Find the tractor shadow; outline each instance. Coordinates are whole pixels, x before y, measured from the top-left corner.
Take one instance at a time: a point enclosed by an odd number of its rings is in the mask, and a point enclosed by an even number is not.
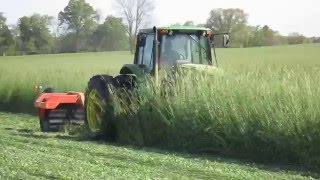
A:
[[[43,133],[39,134],[35,131],[26,129],[14,129],[17,133],[11,134],[13,135],[25,137],[29,138],[40,139],[59,139],[64,140],[81,141],[87,141],[85,140],[87,139],[76,136],[72,136],[63,134],[55,133],[49,133],[47,134]]]
[[[44,139],[56,139],[68,141],[87,142],[101,145],[109,145],[117,147],[129,149],[137,151],[142,151],[146,152],[166,155],[175,156],[186,159],[195,159],[199,160],[215,162],[224,163],[232,165],[239,165],[244,166],[250,168],[259,168],[257,169],[273,172],[291,172],[294,174],[298,174],[305,177],[310,178],[320,179],[320,173],[316,171],[313,171],[304,167],[296,165],[290,165],[282,163],[275,163],[271,164],[258,162],[248,159],[217,154],[193,153],[187,153],[175,151],[159,148],[152,148],[140,146],[136,146],[114,143],[109,142],[101,140],[95,140],[89,139],[83,136],[70,135],[63,133],[39,133],[38,131],[29,129],[22,129],[6,128],[6,130],[16,132],[11,135],[22,136],[27,138]],[[94,156],[108,157],[113,159],[130,161],[135,162],[139,162],[138,158],[133,159],[129,157],[118,156],[114,154],[111,155],[103,153],[85,152],[88,153],[96,155]],[[154,163],[150,162],[150,166]],[[170,167],[173,165],[168,164]],[[142,164],[147,162],[141,162]]]
[[[28,104],[28,106],[24,106],[20,107],[20,103],[18,108],[16,108],[18,106],[14,105],[10,105],[2,104],[0,102],[0,105],[2,105],[5,107],[0,107],[0,112],[14,114],[21,114],[33,116],[37,116],[37,111],[32,107],[30,108]],[[15,107],[15,108],[11,108],[11,107]],[[27,107],[29,108],[24,108]]]
[[[22,128],[22,129],[8,128],[4,128],[4,130],[9,131],[14,131],[20,134],[30,134],[34,132],[36,132],[32,129]]]
[[[230,164],[231,165],[239,165],[244,166],[250,168],[255,168],[266,171],[278,173],[283,172],[290,172],[294,174],[298,174],[305,177],[309,178],[311,177],[315,179],[320,179],[320,173],[316,170],[312,170],[305,168],[307,167],[300,166],[296,164],[287,164],[279,162],[277,163],[263,163],[255,161],[251,159],[242,158],[237,156],[230,156],[216,153],[212,154],[204,153],[187,153],[165,149],[158,148],[158,149],[154,148],[140,147],[135,146],[121,145],[112,143],[110,144],[114,146],[119,147],[124,147],[129,149],[141,151],[154,153],[168,155],[172,155],[186,159],[195,159],[199,160]],[[105,143],[109,145],[110,143]]]
[[[17,129],[18,132],[23,133],[33,133],[34,131],[35,130],[27,129]]]

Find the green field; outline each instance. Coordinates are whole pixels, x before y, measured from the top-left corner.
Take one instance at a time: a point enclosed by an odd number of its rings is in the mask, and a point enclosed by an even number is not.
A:
[[[30,106],[35,96],[33,89],[34,85],[52,86],[61,91],[84,91],[87,83],[89,79],[92,75],[100,73],[117,74],[124,63],[133,63],[133,56],[128,52],[108,52],[104,53],[84,53],[72,54],[50,55],[19,56],[9,57],[0,57],[0,110],[23,112],[29,112],[34,109]],[[227,71],[231,71],[235,70],[241,73],[246,73],[253,69],[255,70],[265,66],[270,67],[273,65],[277,67],[281,65],[290,66],[314,67],[320,64],[319,58],[320,54],[319,50],[320,45],[310,45],[285,46],[273,47],[252,48],[244,49],[217,49],[219,66]]]
[[[240,49],[218,49],[219,66],[224,70],[223,76],[190,76],[183,79],[174,91],[175,98],[165,98],[150,84],[140,90],[148,90],[142,100],[143,104],[133,104],[135,110],[131,112],[133,121],[128,123],[127,118],[128,107],[118,109],[121,138],[120,143],[157,147],[173,150],[202,153],[219,154],[234,157],[244,157],[258,162],[301,165],[308,169],[316,171],[320,169],[320,72],[320,44],[305,45],[254,48]],[[0,116],[2,140],[6,153],[2,153],[1,168],[5,164],[11,164],[3,169],[4,176],[10,176],[10,172],[18,172],[13,177],[18,177],[20,166],[26,166],[22,177],[27,177],[35,173],[35,169],[47,162],[35,157],[39,151],[39,157],[45,157],[45,153],[50,153],[49,169],[44,169],[39,175],[49,176],[68,177],[67,164],[79,159],[88,169],[81,169],[82,166],[71,166],[79,170],[72,171],[71,177],[98,175],[104,172],[108,175],[124,177],[159,177],[162,171],[168,172],[164,177],[175,178],[188,178],[197,177],[204,178],[214,176],[244,179],[251,178],[292,178],[288,172],[279,172],[271,168],[248,167],[237,163],[230,165],[229,161],[208,160],[169,154],[158,153],[111,146],[105,144],[82,142],[68,135],[44,134],[38,132],[37,121],[34,117],[6,114]],[[0,111],[15,112],[33,114],[35,111],[32,105],[36,95],[33,91],[33,85],[53,86],[60,91],[84,91],[88,80],[92,75],[100,73],[117,74],[122,64],[132,62],[133,56],[126,52],[107,52],[76,54],[23,56],[19,57],[0,57]],[[173,164],[174,167],[168,169],[166,165],[154,167],[162,163]],[[114,161],[116,165],[106,171],[106,167]],[[83,158],[82,152],[95,155]],[[77,150],[75,154],[70,154],[69,147]],[[38,167],[29,166],[35,162],[41,162]],[[142,164],[131,161],[136,156]],[[135,168],[131,171],[127,167],[133,164]],[[150,158],[157,158],[149,166]],[[63,155],[55,154],[56,150]],[[64,171],[57,171],[64,167]],[[110,151],[114,154],[105,154]],[[60,162],[64,162],[60,168]],[[153,174],[154,169],[158,170]]]
[[[77,137],[64,134],[56,134],[40,133],[37,122],[37,118],[28,115],[0,113],[0,175],[0,179],[306,179],[310,176],[306,173],[285,170],[276,166],[265,166],[236,161],[222,158],[205,156],[196,156],[185,154],[173,153],[152,149],[139,149],[126,146],[117,146],[100,142],[89,142]]]
[[[54,87],[59,91],[85,91],[86,84],[90,77],[98,73],[110,73],[114,74],[118,73],[122,64],[131,62],[132,56],[127,52],[113,52],[111,53],[99,53],[73,54],[51,55],[20,56],[12,57],[0,57],[0,96],[1,110],[31,113],[33,109],[32,105],[35,95],[32,88],[36,85],[49,86]]]

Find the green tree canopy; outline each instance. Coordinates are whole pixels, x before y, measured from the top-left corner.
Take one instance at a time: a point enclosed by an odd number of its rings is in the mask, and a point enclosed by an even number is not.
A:
[[[70,0],[68,4],[64,9],[64,10],[59,13],[58,18],[60,22],[59,25],[62,26],[64,25],[67,29],[78,34],[82,33],[86,33],[93,30],[97,25],[97,21],[99,20],[99,16],[97,12],[95,11],[91,5],[84,0]]]
[[[248,46],[252,47],[253,46],[261,46],[263,45],[264,37],[260,26],[250,26],[248,27],[249,33],[248,42]]]
[[[4,14],[0,12],[0,55],[4,55],[8,49],[14,45],[14,39],[12,34],[6,23],[6,18],[2,15]]]
[[[207,20],[206,25],[209,29],[210,28],[216,32],[230,32],[232,35],[232,44],[239,47],[242,46],[246,46],[248,36],[246,28],[247,28],[247,21],[248,15],[241,9],[236,8],[236,9],[231,8],[229,9],[224,9],[218,8],[220,9],[214,9],[210,11],[210,14],[208,19]]]
[[[311,39],[307,38],[301,34],[297,32],[292,32],[294,33],[290,33],[287,39],[288,39],[288,43],[291,44],[297,44],[310,43],[312,42]]]
[[[1,27],[6,24],[6,17],[4,17],[2,12],[0,12],[0,23]]]
[[[182,26],[182,24],[177,22],[178,23],[171,24],[171,26]]]
[[[196,24],[192,21],[186,21],[183,26],[194,26]]]
[[[242,9],[235,8],[237,9],[229,8],[231,9],[222,9],[218,8],[220,9],[214,9],[210,11],[210,15],[206,23],[207,27],[208,27],[214,30],[222,32],[236,32],[240,28],[247,24],[247,20],[248,16]]]
[[[52,17],[45,15],[33,14],[35,15],[29,16],[30,17],[25,16],[19,19],[18,25],[20,32],[20,38],[23,44],[24,50],[27,53],[46,53],[50,52],[50,45],[52,38],[52,36],[50,32],[48,27],[52,19]]]
[[[94,31],[98,24],[99,17],[98,12],[94,10],[92,6],[84,0],[70,0],[68,4],[64,9],[64,10],[60,12],[58,16],[59,22],[59,26],[62,27],[68,31],[75,34],[74,38],[76,39],[73,41],[75,44],[75,51],[77,51],[82,48],[81,45],[85,44],[86,38]]]
[[[122,50],[126,49],[127,45],[127,38],[126,28],[124,24],[123,25],[122,20],[123,19],[112,16],[108,16],[103,24],[99,25],[95,32],[94,31],[92,39],[95,50],[113,51],[114,50]]]
[[[251,25],[249,28],[249,32],[248,45],[249,47],[260,46],[266,46],[281,45],[288,44],[287,39],[286,37],[282,36],[276,31],[272,30],[269,26],[265,25],[263,27],[259,26],[252,27]]]

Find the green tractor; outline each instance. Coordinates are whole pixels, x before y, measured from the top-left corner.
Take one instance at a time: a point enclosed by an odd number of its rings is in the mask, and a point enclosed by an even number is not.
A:
[[[214,37],[218,35],[223,35],[223,46],[227,48],[230,44],[229,33],[224,33],[214,34],[211,29],[200,27],[184,27],[164,27],[158,28],[154,27],[149,29],[141,29],[137,35],[135,55],[133,64],[126,64],[122,67],[118,76],[113,77],[109,75],[96,75],[91,78],[88,84],[85,94],[85,101],[84,105],[85,111],[85,124],[89,137],[98,137],[102,136],[115,140],[117,135],[116,131],[115,122],[116,118],[113,112],[114,108],[112,104],[113,97],[112,88],[119,88],[134,89],[140,78],[148,75],[154,78],[156,84],[159,84],[159,73],[161,76],[162,70],[171,71],[176,65],[185,68],[202,69],[213,69],[217,68],[217,62],[214,44]],[[215,59],[213,61],[211,49],[213,46]]]

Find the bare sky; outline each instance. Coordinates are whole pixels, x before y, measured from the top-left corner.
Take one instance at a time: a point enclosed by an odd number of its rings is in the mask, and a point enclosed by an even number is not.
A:
[[[240,8],[249,14],[249,24],[254,25],[268,25],[273,29],[278,31],[282,34],[286,35],[291,32],[298,32],[308,36],[320,36],[320,0],[237,0],[155,0],[155,8],[152,16],[150,26],[155,25],[170,25],[178,22],[183,23],[188,20],[191,20],[197,23],[205,23],[211,9],[218,8]],[[69,0],[0,0],[0,12],[4,12],[4,14],[7,18],[9,24],[15,24],[20,16],[29,15],[35,13],[46,14],[57,17],[58,12],[62,10],[67,4]],[[91,5],[101,13],[103,18],[110,14],[117,15],[111,0],[87,0]]]

